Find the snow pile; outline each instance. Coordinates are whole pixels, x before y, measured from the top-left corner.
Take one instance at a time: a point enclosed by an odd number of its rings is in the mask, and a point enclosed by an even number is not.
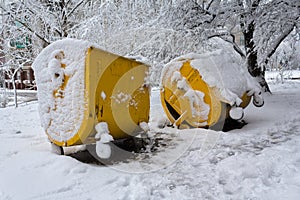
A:
[[[87,49],[92,46],[89,42],[71,39],[65,39],[54,42],[44,49],[42,51],[35,60],[32,66],[35,72],[36,81],[38,89],[39,110],[42,126],[50,137],[60,142],[66,141],[73,137],[78,131],[81,125],[83,119],[85,107],[85,94],[84,90],[85,72],[85,57]]]
[[[233,119],[239,120],[243,118],[244,115],[243,108],[239,107],[232,107],[229,112],[230,117]]]
[[[98,123],[95,127],[95,129],[97,133],[95,136],[95,139],[99,140],[100,138],[100,142],[105,143],[109,143],[107,142],[113,141],[113,137],[109,134],[110,132],[108,128],[108,124],[105,122],[102,122]]]
[[[203,120],[208,120],[208,115],[210,111],[210,106],[204,102],[204,93],[200,92],[201,91],[194,90],[190,88],[185,94],[184,97],[188,97],[190,104],[190,108],[192,108],[192,116],[195,118],[199,118]],[[204,123],[199,123],[199,126],[204,126],[208,123],[206,122],[202,122]]]
[[[99,122],[95,127],[96,132],[97,130],[97,134],[95,135],[95,139],[99,141],[96,142],[96,153],[100,158],[107,159],[111,156],[111,149],[108,143],[114,140],[112,136],[108,133],[110,133],[108,126],[109,125],[105,122]]]
[[[150,131],[150,128],[147,122],[141,122],[139,125],[143,131],[147,133],[148,132]]]
[[[246,91],[249,91],[249,94],[258,94],[261,90],[260,86],[255,80],[247,71],[244,67],[241,59],[233,53],[230,53],[224,50],[218,50],[211,52],[202,54],[198,54],[192,53],[179,57],[167,64],[162,74],[163,74],[162,78],[167,77],[172,77],[172,80],[175,80],[178,76],[178,74],[172,75],[175,71],[179,71],[185,62],[189,61],[192,67],[198,70],[204,81],[212,88],[216,87],[219,91],[224,100],[231,105],[238,105],[243,101],[240,99]]]

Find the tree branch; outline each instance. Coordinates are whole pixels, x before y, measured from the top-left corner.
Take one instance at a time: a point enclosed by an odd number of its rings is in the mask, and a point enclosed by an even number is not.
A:
[[[207,4],[206,9],[207,10],[209,10],[210,7],[215,0],[212,0]]]
[[[75,7],[65,16],[68,17],[72,14],[73,14],[73,12],[85,1],[84,0],[80,1],[77,5],[76,3]]]
[[[265,63],[266,65],[269,61],[269,60],[276,51],[279,46],[286,37],[294,30],[295,24],[292,25],[288,28],[284,30],[282,34],[277,38],[270,49],[271,49],[267,54],[266,61],[265,59]],[[298,17],[297,17],[296,21],[300,18]]]
[[[32,28],[28,26],[28,25],[24,23],[20,20],[18,19],[14,19],[21,24],[29,31],[35,35],[44,42],[48,45],[50,44],[50,42],[46,40],[46,39],[37,33],[33,30],[32,29]]]
[[[15,19],[15,21],[16,21],[22,25],[30,32],[35,35],[45,43],[48,45],[51,43],[48,41],[43,37],[39,34],[37,33],[30,27],[25,23],[18,19]],[[9,16],[13,16],[12,13],[8,12],[1,4],[1,8],[4,12],[5,10]]]
[[[212,38],[217,37],[225,41],[226,42],[230,43],[232,45],[234,49],[242,58],[246,58],[246,56],[240,47],[236,44],[235,40],[235,36],[232,34],[229,35],[232,37],[232,41],[226,38],[221,37],[224,36],[228,36],[228,34],[215,34],[217,35],[212,35],[208,37],[208,39]]]

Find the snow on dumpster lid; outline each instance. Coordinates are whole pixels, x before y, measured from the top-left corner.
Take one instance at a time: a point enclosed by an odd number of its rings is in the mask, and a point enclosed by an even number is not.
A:
[[[239,98],[247,91],[251,91],[258,92],[261,90],[259,85],[255,79],[248,73],[240,57],[234,53],[230,53],[222,49],[202,54],[191,53],[186,55],[181,56],[175,59],[168,64],[166,69],[170,70],[170,66],[175,70],[179,70],[184,62],[189,61],[192,67],[198,70],[201,75],[203,80],[211,87],[215,87],[219,89],[221,95],[232,105],[236,104],[238,105],[243,101]]]
[[[39,109],[41,124],[51,138],[59,142],[64,142],[70,139],[78,132],[84,117],[85,101],[84,80],[85,82],[85,58],[87,50],[92,44],[88,42],[74,39],[62,39],[51,44],[41,51],[35,60],[32,66],[34,70],[35,74],[38,91]]]

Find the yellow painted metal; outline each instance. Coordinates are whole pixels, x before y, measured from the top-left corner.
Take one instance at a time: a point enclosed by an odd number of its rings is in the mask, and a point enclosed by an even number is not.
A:
[[[242,100],[242,102],[239,106],[239,107],[246,108],[249,104],[251,100],[251,96],[248,96],[246,91],[241,98]]]
[[[177,87],[177,82],[175,81],[172,82],[172,73],[168,72],[162,75],[162,79],[161,100],[162,105],[165,112],[170,121],[174,124],[178,126],[183,123],[187,123],[190,127],[210,127],[214,125],[228,116],[228,112],[230,107],[227,101],[221,95],[217,88],[208,86],[202,78],[201,73],[190,65],[190,60],[185,61],[179,69],[181,75],[185,78],[190,87],[194,90],[204,93],[204,101],[210,108],[207,120],[197,117],[196,118],[192,115],[190,103],[190,99],[184,97],[186,91],[182,90]],[[251,98],[246,93],[240,98],[244,101],[240,106],[244,108],[249,104]],[[197,110],[201,110],[200,106],[195,104]]]
[[[142,63],[131,60],[118,56],[112,54],[104,56],[102,51],[95,49],[90,56],[90,58],[98,58],[91,61],[90,65],[100,65],[97,77],[97,85],[95,93],[95,113],[98,122],[103,121],[107,122],[112,135],[116,139],[125,138],[131,135],[135,135],[140,131],[140,127],[137,125],[141,122],[148,122],[149,118],[150,105],[149,92],[149,88],[144,83],[148,67]],[[98,57],[104,57],[100,60]],[[100,55],[102,56],[95,56]]]
[[[150,101],[150,93],[148,85],[145,84],[145,79],[148,72],[149,66],[137,61],[119,56],[93,47],[90,47],[87,52],[85,60],[85,108],[83,120],[80,128],[74,136],[65,142],[60,142],[53,140],[51,141],[59,146],[69,146],[81,144],[86,144],[95,142],[94,137],[96,132],[94,128],[97,123],[102,122],[106,122],[113,138],[118,139],[134,136],[141,132],[141,128],[139,127],[139,123],[149,121]],[[67,83],[67,78],[65,82]]]

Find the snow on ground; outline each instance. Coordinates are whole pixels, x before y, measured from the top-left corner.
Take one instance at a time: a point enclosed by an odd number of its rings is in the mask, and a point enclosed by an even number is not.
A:
[[[37,99],[37,94],[36,96],[37,91],[35,90],[16,90],[17,96],[17,103],[19,104],[23,104],[32,101],[36,101]],[[8,106],[14,106],[14,91],[9,89],[4,90],[3,88],[0,88],[0,108]],[[5,102],[8,105],[4,106]]]
[[[267,79],[275,81],[279,81],[277,82],[281,81],[281,77],[283,79],[299,79],[300,77],[300,70],[284,70],[280,71],[268,71],[266,74],[266,79]]]
[[[22,104],[17,108],[9,107],[0,109],[0,200],[11,200],[90,199],[183,199],[299,199],[300,193],[300,81],[287,81],[283,84],[270,85],[274,95],[265,95],[265,107],[257,108],[251,105],[245,110],[245,120],[249,123],[245,127],[225,133],[202,129],[180,130],[169,128],[160,129],[155,127],[164,114],[160,104],[159,91],[154,89],[151,98],[151,120],[150,127],[152,132],[166,132],[170,147],[147,159],[139,160],[107,166],[83,163],[68,156],[59,156],[50,152],[50,145],[40,125],[36,102]],[[158,159],[161,154],[165,160],[169,158],[171,162],[163,164],[152,162],[163,162],[163,159]],[[181,148],[176,150],[181,145],[189,148]],[[143,173],[133,173],[138,171]]]

